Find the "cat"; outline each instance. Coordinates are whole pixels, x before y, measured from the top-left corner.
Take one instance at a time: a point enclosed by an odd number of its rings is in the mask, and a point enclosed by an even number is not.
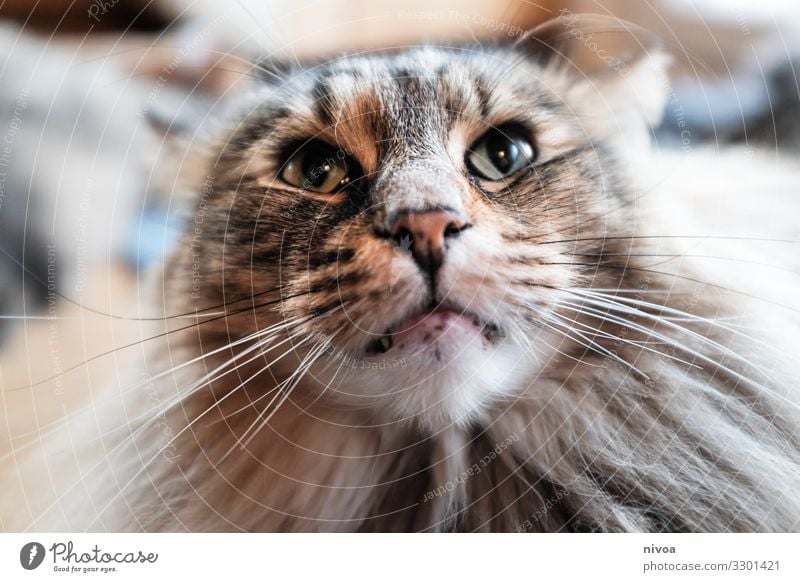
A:
[[[749,152],[657,152],[649,147],[649,127],[657,123],[669,96],[664,52],[647,49],[607,70],[581,71],[572,66],[563,20],[537,29],[514,42],[489,46],[425,47],[352,55],[317,63],[262,66],[260,82],[185,150],[184,177],[192,186],[184,238],[151,288],[162,315],[142,347],[143,369],[132,365],[105,401],[45,432],[26,461],[3,477],[6,492],[0,512],[6,529],[141,531],[615,531],[796,531],[800,522],[800,440],[798,436],[796,251],[798,202],[788,193],[800,175]]]

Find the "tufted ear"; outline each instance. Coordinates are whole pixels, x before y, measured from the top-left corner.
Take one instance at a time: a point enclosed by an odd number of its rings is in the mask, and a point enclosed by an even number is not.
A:
[[[602,15],[574,13],[564,8],[558,16],[529,31],[517,43],[550,72],[549,79],[553,79],[554,87],[586,121],[600,130],[620,132],[628,139],[647,139],[648,127],[660,123],[669,92],[667,72],[671,59],[665,50],[663,39],[630,22]]]

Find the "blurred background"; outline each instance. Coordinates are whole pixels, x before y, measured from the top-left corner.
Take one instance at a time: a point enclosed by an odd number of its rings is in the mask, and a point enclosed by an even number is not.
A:
[[[172,170],[155,163],[163,150],[165,127],[192,128],[247,84],[254,58],[303,59],[333,56],[343,52],[426,43],[512,41],[527,30],[566,11],[602,14],[626,19],[662,36],[675,58],[672,91],[657,137],[660,147],[687,148],[731,145],[774,152],[778,156],[795,159],[800,148],[800,2],[793,0],[651,0],[647,3],[616,0],[492,0],[369,0],[228,0],[7,0],[0,5],[0,371],[4,414],[0,420],[0,443],[30,435],[32,416],[39,428],[91,397],[94,387],[114,379],[119,351],[95,357],[144,338],[134,318],[149,315],[138,284],[143,274],[156,268],[174,243],[181,224],[172,211],[173,192],[161,177]],[[602,39],[612,52],[614,39]]]

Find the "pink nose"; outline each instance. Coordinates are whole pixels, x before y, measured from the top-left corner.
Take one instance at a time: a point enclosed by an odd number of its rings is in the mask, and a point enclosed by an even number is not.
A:
[[[443,263],[447,239],[456,236],[471,225],[451,211],[429,211],[418,213],[408,213],[403,215],[390,226],[389,233],[398,245],[405,250],[410,250],[415,260],[422,270],[434,275]]]

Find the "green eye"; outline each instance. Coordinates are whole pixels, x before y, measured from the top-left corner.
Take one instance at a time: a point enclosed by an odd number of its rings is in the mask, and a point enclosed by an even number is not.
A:
[[[293,152],[288,159],[281,174],[281,178],[290,185],[306,190],[322,193],[334,193],[348,186],[354,178],[355,171],[359,166],[342,149],[338,149],[323,142],[312,142]]]
[[[486,180],[497,181],[507,178],[530,164],[535,160],[536,152],[534,147],[522,129],[515,126],[502,126],[490,130],[479,139],[467,150],[466,159],[467,166],[471,172]]]

